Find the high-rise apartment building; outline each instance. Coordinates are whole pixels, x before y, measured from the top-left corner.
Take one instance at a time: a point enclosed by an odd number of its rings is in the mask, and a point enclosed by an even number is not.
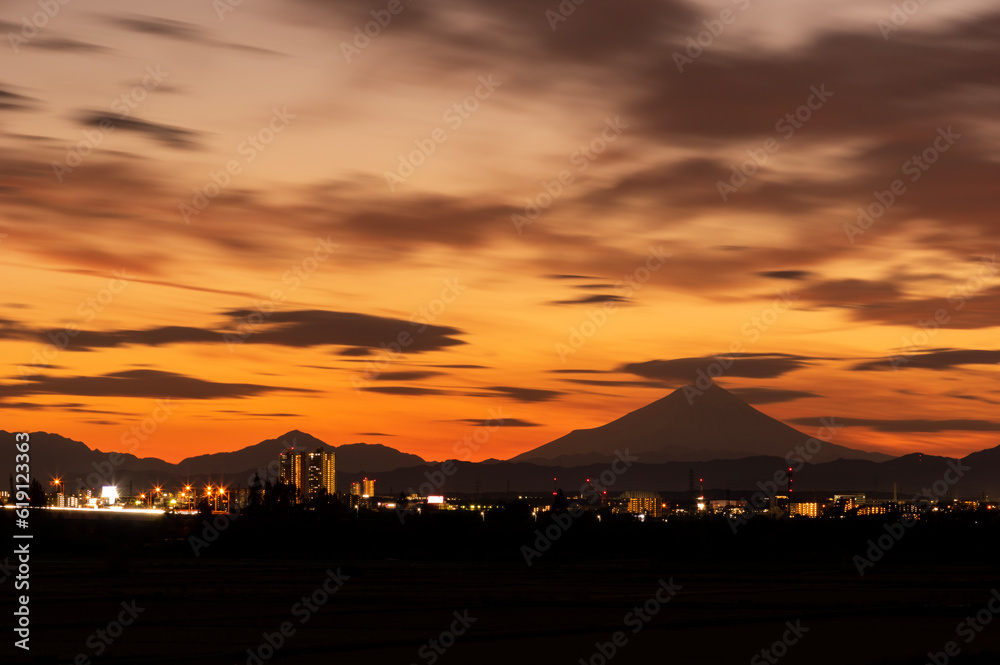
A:
[[[299,499],[306,500],[318,496],[321,488],[325,488],[328,493],[332,494],[336,492],[336,471],[335,452],[325,452],[321,447],[312,452],[302,452],[291,449],[281,453],[279,463],[279,479],[287,485],[295,485]]]

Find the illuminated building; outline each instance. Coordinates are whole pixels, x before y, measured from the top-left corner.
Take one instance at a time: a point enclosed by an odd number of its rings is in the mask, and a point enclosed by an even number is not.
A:
[[[881,505],[869,505],[865,506],[860,506],[857,511],[857,515],[861,516],[870,515],[884,515],[888,512],[886,507]]]
[[[323,486],[329,495],[333,495],[337,492],[336,475],[336,456],[335,452],[330,452],[324,454],[322,465],[322,470]]]
[[[279,481],[287,485],[291,485],[300,488],[303,486],[302,479],[302,453],[295,453],[294,448],[281,452],[279,460]]]
[[[814,518],[818,517],[820,511],[819,504],[815,502],[798,502],[790,504],[790,514]]]
[[[627,502],[626,508],[627,512],[634,514],[647,514],[653,517],[660,517],[664,509],[663,502],[659,494],[655,492],[635,491],[625,491],[619,497],[619,499]]]
[[[305,463],[305,469],[306,477],[303,485],[308,497],[313,497],[317,496],[321,487],[323,487],[323,465],[325,454],[322,449],[318,449],[314,452],[302,456]]]
[[[102,486],[101,503],[104,505],[114,505],[118,500],[118,494],[117,487],[113,485],[108,486]]]
[[[375,496],[375,479],[368,479],[366,476],[362,481],[352,482],[350,489],[350,495],[367,498]]]
[[[336,490],[336,473],[335,452],[325,452],[321,447],[313,452],[297,452],[292,449],[282,452],[279,461],[279,479],[282,483],[296,487],[299,497],[304,500],[317,497],[322,488],[332,495]]]
[[[864,494],[852,494],[848,495],[834,495],[834,503],[839,503],[843,502],[843,509],[846,511],[850,511],[855,509],[864,504],[866,498]]]

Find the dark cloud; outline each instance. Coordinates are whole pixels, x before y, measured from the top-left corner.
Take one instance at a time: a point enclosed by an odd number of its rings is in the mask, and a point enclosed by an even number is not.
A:
[[[164,371],[143,369],[117,372],[94,377],[57,377],[33,376],[16,383],[0,384],[0,400],[10,397],[44,394],[109,397],[163,398],[186,399],[214,399],[241,398],[276,392],[289,392],[308,393],[313,391],[303,389],[240,383],[218,383]]]
[[[466,248],[484,246],[492,240],[492,232],[498,229],[508,232],[510,209],[507,205],[485,203],[441,195],[411,195],[405,205],[382,196],[365,202],[363,206],[355,205],[353,210],[348,210],[338,226],[342,232],[384,243],[403,246],[419,243]]]
[[[843,307],[852,308],[876,306],[901,298],[903,294],[897,285],[890,282],[852,279],[833,280],[816,283],[796,290],[796,295],[804,301],[823,307]]]
[[[368,356],[372,354],[371,348],[359,347],[350,347],[338,351],[337,354],[343,356],[350,356],[359,357]]]
[[[82,351],[129,346],[162,346],[172,344],[266,344],[299,348],[327,345],[341,345],[353,348],[381,348],[383,344],[394,350],[397,344],[400,353],[417,353],[441,349],[465,343],[453,337],[462,333],[457,328],[429,325],[421,332],[408,321],[355,313],[318,310],[306,310],[266,313],[250,310],[231,310],[224,313],[229,320],[217,328],[198,328],[186,326],[167,326],[141,330],[79,331],[70,337],[65,330],[45,331],[34,330],[15,322],[0,322],[0,338],[27,340],[60,340],[67,351]]]
[[[429,388],[425,388],[405,386],[375,386],[371,387],[365,387],[361,388],[362,391],[394,395],[415,396],[442,395],[452,394],[447,391]]]
[[[422,332],[416,332],[424,326],[416,326],[409,321],[356,313],[316,310],[276,312],[265,317],[259,331],[247,337],[247,342],[302,347],[322,345],[342,345],[352,347],[366,347],[377,349],[384,345],[399,345],[402,353],[417,353],[437,350],[466,343],[453,337],[463,333],[458,329],[444,326],[426,325]],[[251,321],[261,313],[250,310],[233,310],[225,313],[236,321]]]
[[[216,47],[254,54],[273,56],[285,54],[251,45],[238,44],[216,39],[210,33],[200,26],[192,23],[156,17],[129,14],[106,17],[107,22],[126,31],[210,47]]]
[[[814,273],[804,270],[774,270],[770,271],[765,271],[756,273],[760,276],[777,279],[786,280],[803,280],[809,278]]]
[[[1000,363],[1000,350],[947,349],[908,354],[902,353],[896,356],[859,363],[851,368],[856,371],[888,370],[899,369],[920,369],[943,370],[969,365],[995,365]]]
[[[549,390],[501,386],[487,388],[487,390],[503,395],[522,402],[543,402],[551,400],[563,394],[562,392]]]
[[[949,397],[960,399],[973,401],[977,401],[993,405],[1000,405],[1000,402],[986,398],[981,396],[964,394],[953,393],[949,393]]]
[[[946,431],[974,431],[985,432],[1000,431],[1000,423],[991,421],[972,419],[947,419],[941,420],[919,419],[879,419],[847,418],[837,417],[836,422],[848,426],[854,426],[867,427],[876,431],[899,433],[909,432],[930,433]],[[825,425],[824,418],[803,417],[792,419],[788,421],[796,425],[820,427]]]
[[[110,49],[98,45],[69,38],[57,37],[51,37],[45,36],[31,41],[30,45],[47,51],[73,53],[75,54],[96,53],[111,53]]]
[[[141,120],[133,118],[123,118],[117,115],[96,111],[90,111],[80,114],[79,123],[84,127],[106,127],[110,126],[117,130],[137,133],[156,140],[171,147],[185,149],[190,149],[199,146],[195,140],[199,137],[199,133],[186,129]]]
[[[25,402],[4,402],[0,399],[0,409],[27,410],[41,410],[54,409],[58,410],[83,408],[84,404],[74,403],[40,404]]]
[[[34,99],[11,91],[0,86],[0,110],[13,110],[17,111],[31,109],[34,105]]]
[[[225,409],[223,410],[218,410],[217,413],[234,414],[244,416],[265,418],[304,417],[302,414],[284,413],[258,413],[229,409]]]
[[[441,372],[431,371],[396,371],[394,372],[384,372],[375,377],[376,380],[393,381],[414,381],[441,375]]]
[[[191,42],[199,42],[205,39],[205,31],[197,25],[191,23],[161,18],[136,15],[123,15],[107,17],[108,22],[128,31]]]
[[[648,382],[638,381],[616,380],[582,379],[561,379],[562,381],[574,384],[601,387],[633,387],[656,388],[662,388],[663,384],[659,382]]]
[[[719,376],[753,378],[775,378],[806,366],[809,358],[785,354],[731,354],[722,356],[648,361],[623,365],[619,370],[646,378],[676,383],[692,383],[703,375],[712,378]]]
[[[976,97],[954,94],[963,87],[994,87],[996,74],[988,65],[1000,55],[1000,44],[977,38],[975,48],[964,46],[974,36],[995,31],[1000,23],[1000,13],[984,19],[949,25],[934,35],[913,31],[888,45],[876,29],[860,33],[828,32],[791,54],[762,50],[753,51],[710,49],[680,76],[669,49],[664,49],[660,61],[651,60],[639,76],[650,85],[629,111],[644,129],[660,137],[748,138],[772,135],[783,141],[775,129],[776,122],[805,103],[813,86],[825,86],[833,95],[800,129],[811,141],[819,138],[899,136],[916,127],[935,127],[984,112]],[[720,104],[720,91],[724,91],[726,104]]]
[[[594,294],[596,295],[586,296],[571,300],[554,301],[548,304],[559,305],[589,304],[606,303],[626,303],[631,302],[629,298],[621,296],[608,294]]]
[[[472,419],[461,419],[454,421],[476,426],[491,427],[497,426],[510,427],[537,427],[542,425],[532,422],[515,418],[506,418],[494,420]]]
[[[780,389],[761,387],[746,387],[742,388],[730,388],[728,390],[750,404],[769,404],[786,402],[804,398],[815,397],[821,397],[823,396],[811,392],[787,389]]]
[[[1000,288],[995,287],[975,293],[956,287],[939,297],[878,302],[877,306],[853,312],[852,316],[855,320],[893,325],[919,326],[921,322],[941,328],[970,330],[996,327],[1000,326]]]

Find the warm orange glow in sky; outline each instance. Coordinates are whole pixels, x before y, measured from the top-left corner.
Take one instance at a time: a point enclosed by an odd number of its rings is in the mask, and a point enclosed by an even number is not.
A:
[[[927,3],[904,22],[890,22],[890,8],[863,2],[627,2],[579,5],[572,15],[553,19],[558,2],[408,1],[372,39],[355,38],[379,7],[309,1],[242,4],[219,16],[210,2],[66,3],[41,29],[26,31],[35,3],[4,5],[0,54],[0,355],[0,430],[58,432],[94,447],[168,459],[240,448],[299,428],[335,445],[365,440],[441,460],[483,420],[505,419],[474,458],[508,458],[576,429],[596,426],[661,397],[702,371],[722,367],[718,382],[769,414],[811,434],[818,418],[842,418],[835,443],[868,450],[961,455],[998,444],[1000,288],[995,207],[1000,131],[996,113],[999,12],[988,2]],[[725,6],[733,18],[718,35],[700,35]]]

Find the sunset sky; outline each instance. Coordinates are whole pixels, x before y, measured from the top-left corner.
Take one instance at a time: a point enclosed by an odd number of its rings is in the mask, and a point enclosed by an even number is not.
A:
[[[576,429],[599,425],[655,400],[704,371],[767,414],[812,434],[821,417],[841,421],[835,443],[869,450],[960,455],[999,444],[1000,264],[995,263],[1000,162],[1000,12],[990,0],[897,3],[854,0],[557,1],[375,0],[370,2],[178,0],[174,2],[71,0],[49,18],[34,0],[0,4],[0,374],[0,430],[55,432],[103,450],[127,450],[122,438],[145,421],[147,432],[133,454],[168,459],[235,449],[299,428],[335,445],[367,440],[440,460],[486,419],[506,419],[472,459],[508,458]]]

